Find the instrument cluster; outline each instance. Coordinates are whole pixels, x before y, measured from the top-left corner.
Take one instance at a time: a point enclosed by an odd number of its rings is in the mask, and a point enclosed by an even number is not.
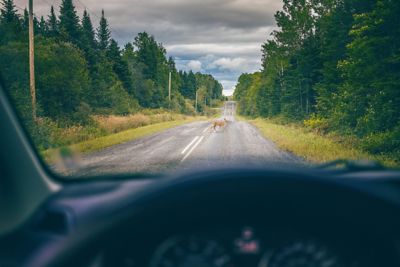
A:
[[[118,266],[133,267],[225,267],[349,267],[366,266],[342,252],[341,249],[334,245],[331,246],[322,241],[306,237],[286,238],[282,239],[272,234],[269,236],[262,232],[258,233],[257,229],[249,226],[245,226],[241,228],[228,231],[222,230],[211,232],[202,232],[179,234],[170,236],[158,243],[146,259],[138,260],[138,255],[134,256],[133,253],[120,260],[123,262],[118,262]],[[107,266],[115,266],[116,262],[104,265]]]

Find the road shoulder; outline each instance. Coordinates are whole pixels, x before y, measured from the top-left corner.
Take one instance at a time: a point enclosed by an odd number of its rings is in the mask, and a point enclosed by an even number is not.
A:
[[[239,120],[246,121],[255,126],[262,134],[266,138],[274,142],[280,149],[291,153],[311,163],[323,163],[343,158],[343,159],[360,160],[376,160],[382,162],[386,165],[391,166],[395,164],[394,162],[388,159],[377,156],[371,155],[351,145],[337,142],[331,137],[318,134],[303,127],[294,125],[284,125],[275,123],[266,119],[261,118],[251,119],[243,117],[238,117]]]

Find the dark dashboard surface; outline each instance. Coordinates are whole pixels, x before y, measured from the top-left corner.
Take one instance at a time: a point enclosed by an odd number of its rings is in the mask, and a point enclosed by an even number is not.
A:
[[[192,266],[196,267],[219,266],[295,267],[306,266],[399,266],[400,214],[400,202],[395,180],[389,174],[387,179],[372,179],[373,175],[364,180],[357,178],[324,172],[283,170],[236,170],[232,169],[188,174],[184,177],[172,178],[74,183],[66,186],[63,190],[46,201],[25,227],[16,233],[0,239],[0,263],[15,266],[109,266]]]

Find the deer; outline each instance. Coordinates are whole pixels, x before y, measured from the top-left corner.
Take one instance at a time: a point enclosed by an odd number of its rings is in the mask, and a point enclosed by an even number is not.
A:
[[[211,127],[215,132],[217,127],[219,128],[222,128],[226,126],[226,125],[229,121],[225,118],[222,120],[214,120]]]

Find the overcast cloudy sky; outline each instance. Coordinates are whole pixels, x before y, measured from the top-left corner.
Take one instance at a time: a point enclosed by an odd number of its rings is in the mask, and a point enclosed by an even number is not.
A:
[[[244,72],[254,72],[260,68],[261,52],[261,45],[275,28],[274,13],[283,6],[281,0],[128,0],[73,0],[81,17],[84,8],[87,7],[96,26],[102,9],[104,10],[113,32],[113,36],[122,47],[126,42],[131,42],[138,32],[146,31],[154,35],[157,41],[163,43],[169,55],[175,59],[178,69],[198,71],[214,75],[223,85],[225,94],[231,94],[239,75]],[[34,0],[35,15],[47,15],[51,4],[55,5],[57,11],[61,0]],[[27,0],[14,0],[18,6],[24,8],[27,4]]]

